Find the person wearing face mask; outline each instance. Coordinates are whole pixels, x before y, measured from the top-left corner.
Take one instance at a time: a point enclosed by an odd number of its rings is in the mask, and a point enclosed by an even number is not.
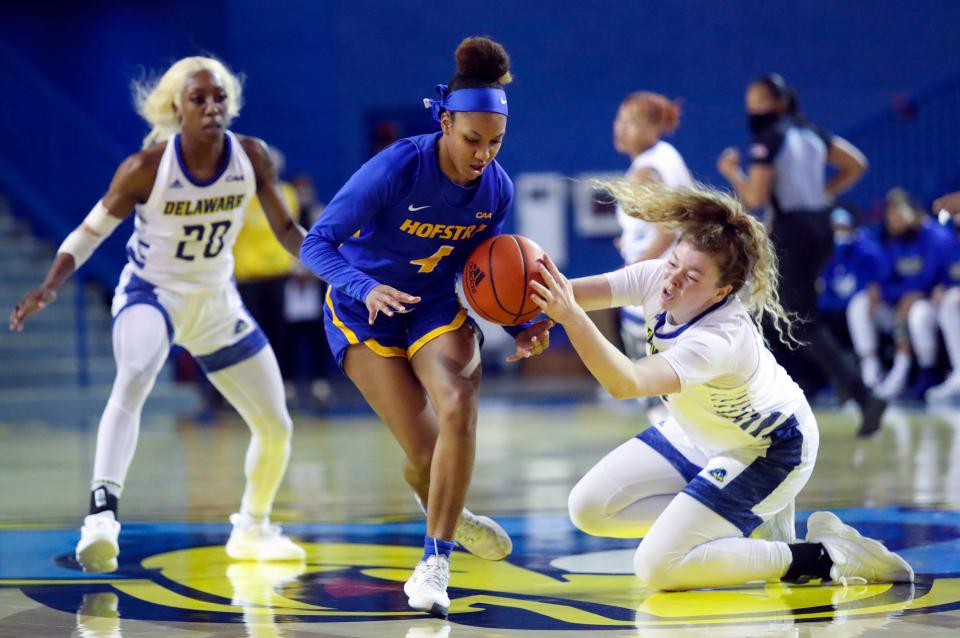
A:
[[[960,397],[960,192],[943,196],[934,202],[933,210],[940,215],[944,230],[938,284],[933,293],[933,300],[936,305],[938,322],[946,348],[951,368],[951,372],[943,382],[927,391],[926,398],[929,403]]]
[[[251,199],[256,194],[274,236],[289,254],[298,255],[305,230],[292,219],[279,187],[275,166],[263,140],[234,133],[227,128],[242,106],[242,84],[221,61],[207,57],[188,57],[175,62],[156,82],[137,87],[137,111],[151,127],[142,149],[121,163],[106,193],[78,227],[64,240],[42,286],[24,296],[11,313],[10,330],[22,331],[26,318],[53,302],[58,288],[128,216],[136,212],[134,230],[127,245],[128,260],[113,299],[113,345],[117,371],[110,396],[99,423],[89,509],[75,554],[84,571],[103,572],[117,570],[119,550],[118,504],[137,445],[142,408],[174,342],[193,354],[214,386],[234,406],[251,429],[251,439],[245,460],[246,485],[239,512],[229,517],[234,526],[226,547],[227,556],[237,560],[304,560],[305,552],[268,519],[290,456],[292,423],[286,406],[282,379],[274,352],[261,329],[244,306],[233,281],[234,261],[232,250]]]
[[[846,208],[838,207],[831,211],[830,219],[834,237],[834,252],[822,272],[818,284],[820,290],[819,305],[822,319],[845,345],[850,345],[847,312],[850,301],[860,291],[867,290],[869,296],[879,297],[879,283],[884,277],[886,261],[879,245],[869,234],[859,231],[855,226],[852,214]],[[874,370],[862,370],[865,383],[871,387],[879,382],[880,371],[879,366]]]
[[[768,349],[761,326],[765,315],[780,341],[791,342],[793,322],[779,303],[777,261],[764,227],[733,197],[703,188],[666,189],[659,185],[618,182],[603,185],[619,198],[628,214],[678,230],[681,238],[666,259],[646,260],[606,274],[567,280],[547,256],[539,267],[544,283],[532,282],[534,302],[563,328],[590,373],[616,399],[658,395],[669,416],[621,444],[596,463],[574,486],[567,501],[571,520],[580,530],[595,536],[642,539],[633,557],[633,570],[646,587],[670,591],[733,586],[752,581],[819,579],[826,581],[912,582],[914,572],[906,561],[825,511],[810,514],[805,539],[796,538],[794,500],[813,473],[819,442],[817,421],[801,390]],[[636,363],[615,349],[588,317],[588,311],[641,303],[651,320],[647,356]]]
[[[403,475],[426,510],[427,524],[423,558],[404,587],[410,607],[442,617],[447,616],[451,552],[456,541],[473,554],[491,560],[503,560],[513,548],[509,535],[490,518],[472,514],[464,505],[474,462],[479,387],[481,334],[461,304],[455,288],[457,275],[476,244],[500,232],[513,200],[513,184],[496,159],[506,133],[508,102],[504,86],[511,81],[508,56],[501,45],[481,36],[464,39],[456,50],[457,71],[448,85],[438,85],[438,99],[425,101],[442,131],[396,141],[364,164],[332,199],[303,242],[301,262],[329,283],[325,312],[326,333],[336,361],[392,433],[406,454]],[[507,329],[516,337],[516,352],[508,361],[538,354],[548,347],[550,320]]]
[[[751,140],[749,151],[750,165],[747,174],[741,169],[739,153],[734,149],[727,148],[718,159],[718,170],[732,185],[743,202],[750,208],[770,207],[772,215],[771,233],[780,265],[783,306],[803,322],[798,325],[798,339],[803,345],[795,352],[799,357],[829,380],[839,393],[854,398],[861,409],[860,436],[869,436],[879,429],[886,402],[875,396],[863,382],[853,357],[837,356],[844,351],[831,332],[818,318],[816,280],[833,249],[829,219],[829,201],[856,183],[866,170],[866,158],[852,144],[809,123],[799,113],[797,95],[778,74],[768,74],[750,82],[745,96]],[[828,165],[836,168],[836,174],[828,181],[825,173]]]
[[[632,161],[625,178],[632,181],[661,183],[669,187],[692,186],[693,180],[683,158],[674,146],[661,138],[672,133],[679,127],[680,105],[657,93],[638,91],[627,96],[620,105],[614,123],[614,146],[617,151],[628,156]],[[616,215],[623,231],[617,241],[618,249],[626,265],[649,259],[662,258],[677,240],[676,232],[627,215],[618,204]],[[642,307],[624,307],[620,313],[620,331],[626,354],[635,360],[645,355],[646,327]]]
[[[877,351],[877,332],[883,330],[893,335],[896,347],[893,366],[876,387],[876,394],[888,399],[897,398],[905,391],[915,355],[919,369],[913,384],[906,393],[906,399],[923,400],[925,392],[936,382],[934,369],[937,357],[936,313],[930,297],[938,278],[943,237],[942,230],[932,222],[902,189],[894,189],[887,194],[884,225],[880,231],[880,245],[889,267],[876,292],[865,290],[855,296],[848,307],[850,333],[865,376],[873,374],[880,366]],[[871,375],[866,381],[874,381]]]

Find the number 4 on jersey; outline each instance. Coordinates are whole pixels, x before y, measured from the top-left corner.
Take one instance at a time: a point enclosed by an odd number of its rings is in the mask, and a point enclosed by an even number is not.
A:
[[[420,259],[412,260],[408,263],[419,266],[418,273],[430,273],[434,271],[437,265],[442,258],[451,254],[454,250],[454,246],[448,245],[443,245],[432,255],[428,257]]]

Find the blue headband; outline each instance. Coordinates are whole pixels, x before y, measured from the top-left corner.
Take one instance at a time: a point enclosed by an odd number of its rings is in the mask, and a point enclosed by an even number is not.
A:
[[[499,113],[508,117],[508,111],[506,94],[502,89],[488,88],[476,88],[460,89],[450,92],[446,84],[437,84],[436,89],[440,99],[423,98],[424,107],[432,109],[432,116],[435,121],[440,122],[440,114],[442,110],[457,112],[486,112]]]

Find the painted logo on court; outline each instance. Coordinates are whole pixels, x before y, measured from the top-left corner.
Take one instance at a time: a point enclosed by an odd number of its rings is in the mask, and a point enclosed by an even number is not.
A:
[[[870,515],[865,521],[842,512],[846,519],[885,541],[912,562],[919,576],[916,585],[872,585],[826,586],[777,583],[691,592],[657,592],[645,589],[631,573],[633,542],[588,538],[572,529],[564,517],[503,520],[514,538],[515,551],[508,561],[489,562],[457,550],[452,560],[450,622],[501,630],[612,630],[630,628],[729,626],[757,623],[828,622],[859,618],[878,626],[894,615],[960,610],[960,512],[897,510],[878,518],[877,510],[856,510]],[[230,562],[222,549],[228,527],[208,524],[127,525],[121,538],[120,570],[112,575],[83,575],[70,567],[70,554],[42,553],[52,548],[69,548],[77,541],[73,530],[0,530],[0,549],[33,537],[21,561],[0,565],[0,587],[16,587],[41,604],[86,618],[215,623],[261,622],[281,624],[295,622],[345,623],[421,619],[427,616],[409,609],[401,587],[422,554],[416,541],[424,523],[416,522],[288,526],[289,533],[300,539],[309,556],[303,564]]]

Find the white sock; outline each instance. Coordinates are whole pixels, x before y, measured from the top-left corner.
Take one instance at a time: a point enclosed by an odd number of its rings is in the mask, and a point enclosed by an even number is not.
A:
[[[908,328],[912,347],[917,358],[918,365],[923,368],[931,368],[936,364],[937,348],[937,320],[933,306],[929,300],[923,299],[915,302],[910,308],[908,314]]]

